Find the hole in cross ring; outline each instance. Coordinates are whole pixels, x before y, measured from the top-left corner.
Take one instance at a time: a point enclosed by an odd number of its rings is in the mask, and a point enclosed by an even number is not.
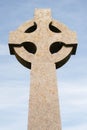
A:
[[[63,47],[64,43],[60,42],[55,42],[51,44],[50,49],[51,54],[56,53],[59,51],[61,51],[59,50]]]
[[[34,32],[37,28],[37,25],[35,21],[34,24],[34,25],[28,28],[25,32],[26,33],[30,33]]]
[[[31,53],[35,54],[37,49],[36,45],[34,43],[30,42],[23,42],[22,45],[29,53]]]
[[[55,33],[61,33],[61,32],[58,28],[53,25],[52,26],[52,22],[50,22],[49,27],[50,30]]]

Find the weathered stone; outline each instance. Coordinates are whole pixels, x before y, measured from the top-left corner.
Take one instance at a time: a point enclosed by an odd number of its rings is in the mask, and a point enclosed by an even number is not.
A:
[[[29,113],[28,130],[61,130],[61,125],[60,116],[59,105],[57,89],[56,68],[58,68],[65,64],[72,54],[75,54],[77,45],[76,33],[71,31],[63,24],[52,19],[51,14],[51,10],[49,9],[36,9],[35,11],[35,15],[33,20],[27,22],[21,26],[15,31],[10,33],[9,43],[10,53],[15,55],[19,61],[20,62],[25,66],[30,69],[31,69],[31,79],[30,90]]]

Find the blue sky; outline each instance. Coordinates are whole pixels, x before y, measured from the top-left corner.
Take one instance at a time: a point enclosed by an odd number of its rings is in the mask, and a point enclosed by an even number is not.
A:
[[[59,93],[60,104],[62,127],[63,130],[86,130],[87,128],[87,56],[86,58],[87,50],[87,43],[86,45],[87,37],[87,14],[86,16],[87,10],[87,1],[83,0],[65,0],[67,1],[61,0],[42,0],[44,1],[38,0],[14,0],[16,1],[8,0],[3,0],[1,1],[0,2],[0,130],[27,130],[28,108],[29,93],[30,77],[30,70],[24,67],[16,60],[15,56],[10,55],[9,53],[8,42],[9,32],[14,30],[20,25],[26,21],[29,20],[33,18],[34,10],[36,8],[51,8],[53,18],[65,24],[72,30],[77,32],[78,42],[78,46],[76,55],[71,57],[71,59],[64,66],[57,70],[57,77]]]

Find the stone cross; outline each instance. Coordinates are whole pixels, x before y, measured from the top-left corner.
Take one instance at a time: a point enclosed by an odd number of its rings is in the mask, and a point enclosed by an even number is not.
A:
[[[21,26],[15,31],[11,32],[10,35],[9,42],[10,54],[15,55],[19,62],[29,69],[31,69],[31,76],[30,91],[29,112],[28,126],[28,130],[61,130],[60,112],[59,107],[59,102],[58,97],[57,86],[56,69],[60,67],[66,63],[70,57],[70,56],[75,54],[77,45],[76,33],[71,31],[63,24],[52,19],[51,14],[51,10],[49,9],[36,9],[35,12],[34,19],[25,23]]]

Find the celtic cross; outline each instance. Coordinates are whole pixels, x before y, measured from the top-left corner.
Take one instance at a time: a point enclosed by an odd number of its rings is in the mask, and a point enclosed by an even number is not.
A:
[[[29,69],[31,69],[31,75],[30,92],[29,109],[28,130],[61,130],[61,126],[60,115],[57,88],[56,69],[60,67],[66,63],[70,57],[70,56],[75,54],[77,45],[76,33],[71,31],[63,24],[52,19],[51,14],[51,10],[49,9],[36,9],[35,12],[34,19],[25,23],[17,29],[17,30],[10,33],[9,42],[10,54],[15,55],[19,62]]]

